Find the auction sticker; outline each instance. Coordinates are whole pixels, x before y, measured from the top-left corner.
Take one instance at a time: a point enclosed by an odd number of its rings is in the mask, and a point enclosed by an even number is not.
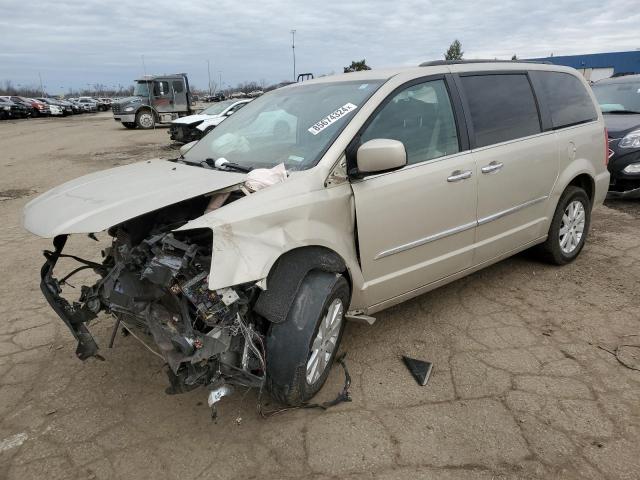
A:
[[[313,125],[308,130],[311,134],[316,135],[324,130],[344,116],[353,111],[358,107],[352,103],[348,103],[343,106],[339,108],[322,119]]]

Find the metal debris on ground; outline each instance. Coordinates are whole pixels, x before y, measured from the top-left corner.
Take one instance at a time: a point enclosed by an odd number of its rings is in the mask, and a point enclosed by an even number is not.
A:
[[[420,360],[411,358],[403,355],[402,358],[406,366],[415,379],[419,385],[424,386],[426,385],[429,379],[432,369],[432,363],[427,361]]]
[[[351,402],[352,400],[349,390],[351,385],[351,377],[345,362],[346,352],[344,352],[334,360],[341,365],[344,371],[345,376],[345,380],[343,388],[333,400],[321,403],[303,403],[300,405],[265,411],[261,402],[262,390],[260,392],[258,403],[258,411],[263,418],[267,418],[294,410],[303,409],[317,409],[326,410],[329,408],[344,402]]]

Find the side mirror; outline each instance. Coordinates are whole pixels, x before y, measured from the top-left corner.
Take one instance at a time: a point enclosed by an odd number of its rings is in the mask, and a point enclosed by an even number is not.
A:
[[[233,114],[235,112],[232,110],[230,110],[226,112],[225,115],[225,116],[229,116]]]
[[[198,141],[193,141],[188,143],[187,143],[180,147],[179,152],[180,150],[180,154],[184,156],[197,142]]]
[[[364,174],[371,174],[384,172],[400,168],[407,164],[407,154],[403,143],[399,141],[390,139],[373,139],[361,145],[357,151],[357,165],[359,173]]]

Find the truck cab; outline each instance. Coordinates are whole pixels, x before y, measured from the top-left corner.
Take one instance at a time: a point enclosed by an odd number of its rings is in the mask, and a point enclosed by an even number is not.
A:
[[[155,127],[156,123],[169,123],[177,118],[191,114],[191,96],[188,79],[185,73],[170,75],[146,76],[140,79],[135,80],[134,95],[112,103],[112,109],[115,121],[120,122],[127,128],[134,128],[149,129]]]

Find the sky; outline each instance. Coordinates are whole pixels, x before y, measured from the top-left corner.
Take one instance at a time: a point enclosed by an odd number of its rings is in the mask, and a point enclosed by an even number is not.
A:
[[[303,0],[219,0],[213,1],[165,0],[21,0],[0,0],[0,83],[10,79],[14,85],[39,85],[39,74],[48,93],[63,92],[100,83],[110,87],[131,85],[134,78],[147,74],[187,72],[192,84],[201,89],[208,88],[207,59],[210,65],[211,81],[227,87],[246,81],[270,84],[293,79],[293,67],[290,30],[295,29],[296,71],[320,74],[341,73],[344,66],[364,58],[372,68],[416,65],[424,61],[440,59],[454,38],[461,41],[465,58],[489,58],[510,59],[514,53],[520,58],[640,49],[638,0],[496,1],[474,0],[326,0],[310,2]]]

